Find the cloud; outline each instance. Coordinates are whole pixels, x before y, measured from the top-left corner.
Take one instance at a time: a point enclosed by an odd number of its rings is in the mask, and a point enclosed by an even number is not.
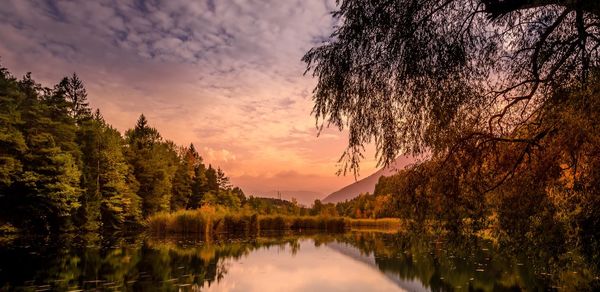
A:
[[[236,160],[236,155],[231,152],[225,149],[215,149],[208,147],[204,147],[203,150],[205,157],[203,157],[209,161],[217,161],[225,163],[228,163]]]
[[[18,75],[31,71],[37,80],[49,85],[57,82],[65,75],[77,72],[87,84],[91,106],[101,109],[106,119],[122,132],[132,126],[140,113],[144,113],[164,137],[184,145],[194,143],[208,162],[220,166],[233,177],[249,176],[268,177],[291,169],[330,179],[325,183],[311,185],[312,190],[323,192],[329,189],[332,181],[345,182],[350,179],[334,177],[337,159],[346,145],[346,134],[327,129],[318,139],[314,118],[310,116],[312,101],[309,95],[316,81],[304,75],[305,66],[300,60],[306,51],[331,33],[334,23],[329,12],[335,9],[335,0],[233,0],[229,1],[143,0],[54,1],[6,0],[0,7],[0,55],[2,64]],[[373,160],[368,160],[363,168],[367,172],[374,169]]]

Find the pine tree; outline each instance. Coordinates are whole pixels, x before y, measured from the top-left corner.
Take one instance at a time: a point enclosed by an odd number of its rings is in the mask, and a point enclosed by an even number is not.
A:
[[[179,164],[174,176],[172,184],[171,211],[175,211],[181,209],[185,209],[189,202],[192,195],[192,187],[193,179],[192,175],[194,174],[192,165],[190,167],[190,161],[188,158],[188,154],[190,151],[190,149],[183,149],[181,156],[179,160]],[[192,172],[189,172],[191,168]]]
[[[15,210],[23,210],[35,215],[25,219],[21,223],[47,230],[68,229],[72,228],[72,219],[79,204],[78,199],[83,191],[79,188],[80,178],[80,161],[81,153],[75,141],[77,128],[74,121],[68,114],[66,109],[68,105],[63,95],[56,91],[43,87],[35,82],[29,73],[16,84],[25,97],[20,103],[20,111],[23,122],[21,126],[21,132],[26,141],[28,151],[20,159],[23,168],[17,183],[13,187],[13,204],[19,206]]]
[[[185,153],[185,158],[188,162],[188,164],[190,176],[194,177],[195,175],[195,171],[198,167],[202,166],[203,168],[203,160],[202,158],[195,148],[195,147],[192,142],[190,145],[187,149]]]
[[[20,161],[20,156],[25,152],[27,147],[23,136],[18,127],[23,123],[21,118],[19,105],[20,101],[23,97],[18,90],[16,80],[11,76],[5,68],[0,68],[0,198],[6,193],[6,189],[14,182],[16,176],[22,169],[22,165]]]
[[[161,137],[157,130],[149,126],[147,120],[142,113],[135,127],[126,133],[127,141],[129,145],[127,155],[129,161],[133,167],[135,177],[140,184],[138,194],[142,201],[142,209],[145,216],[161,211],[167,211],[170,209],[172,185],[172,179],[177,167],[177,157],[176,146],[171,142],[163,142]]]
[[[75,119],[78,124],[80,124],[84,121],[92,118],[91,111],[87,99],[87,92],[83,83],[75,73],[70,77],[64,77],[58,85],[56,86],[55,91],[66,97],[66,100],[69,104],[67,109],[71,117]]]
[[[60,138],[70,137],[58,135],[64,129],[56,129],[64,124],[60,122],[54,122],[52,119],[56,113],[51,107],[55,103],[49,102],[48,94],[49,90],[43,88],[32,80],[29,73],[23,79],[17,83],[19,88],[24,95],[24,99],[21,103],[24,122],[20,127],[27,144],[28,151],[22,157],[23,172],[19,176],[17,180],[11,187],[9,200],[14,207],[15,223],[45,230],[56,230],[69,228],[74,211],[79,207],[79,199],[81,192],[79,185],[80,173],[75,160],[71,153],[60,147],[56,140]],[[63,143],[71,143],[70,140]]]
[[[194,145],[190,144],[189,148],[183,148],[181,158],[182,167],[178,172],[180,177],[185,177],[185,186],[181,185],[185,190],[187,197],[179,202],[178,208],[195,208],[199,206],[199,202],[202,200],[202,196],[207,190],[206,186],[205,167],[202,158],[196,150]],[[174,190],[173,196],[175,197],[179,196]],[[183,174],[185,168],[186,175]]]
[[[232,192],[232,193],[236,195],[238,198],[241,204],[242,205],[244,205],[246,203],[247,199],[244,192],[243,191],[240,187],[235,187],[231,190]],[[295,198],[292,198],[292,203],[294,199]]]
[[[213,168],[210,164],[206,172],[207,183],[208,191],[215,193],[218,193],[219,189],[219,184],[218,180],[217,171]]]
[[[91,231],[98,230],[101,226],[101,220],[100,207],[102,198],[100,186],[100,159],[102,132],[102,125],[100,121],[101,118],[98,111],[97,118],[82,123],[80,128],[78,138],[80,147],[83,153],[82,182],[82,187],[86,190],[81,199],[81,207],[78,214],[79,224],[83,229]]]
[[[123,139],[118,131],[104,124],[103,139],[103,147],[100,157],[100,166],[101,166],[99,179],[101,187],[102,202],[101,207],[102,221],[104,226],[118,229],[125,223],[139,223],[141,220],[141,201],[136,192],[138,188],[138,184],[133,175],[132,170],[125,158],[122,151]]]
[[[187,209],[194,209],[200,207],[204,198],[204,194],[209,191],[208,187],[208,183],[206,175],[206,168],[203,163],[203,159],[196,150],[194,145],[191,143],[186,156],[189,162],[190,170],[192,177],[192,194],[188,202]]]
[[[102,228],[118,229],[128,224],[139,224],[143,218],[156,212],[199,207],[204,203],[219,204],[238,209],[244,194],[239,189],[232,190],[228,179],[221,169],[206,168],[201,157],[192,144],[178,152],[175,143],[164,141],[157,130],[149,126],[145,116],[141,115],[135,127],[127,132],[124,140],[119,132],[106,123],[98,110],[93,116],[87,102],[87,94],[82,81],[75,75],[65,78],[51,89],[42,86],[34,81],[28,72],[20,81],[11,76],[6,69],[0,68],[0,206],[0,223],[8,222],[12,225],[30,230],[53,231],[73,230],[74,225],[84,231],[98,231]]]
[[[46,106],[46,110],[45,114],[48,118],[47,124],[49,128],[45,129],[55,137],[55,144],[63,150],[69,152],[80,167],[81,152],[76,142],[77,132],[78,128],[77,127],[76,120],[70,115],[69,111],[70,103],[67,99],[66,95],[55,87],[55,90],[43,89],[42,103]]]
[[[23,122],[21,118],[20,105],[25,97],[20,91],[15,78],[10,75],[6,69],[0,67],[0,207],[0,224],[3,222],[10,222],[15,220],[14,207],[12,201],[18,197],[14,192],[14,183],[18,180],[23,168],[21,160],[23,155],[27,150],[25,139],[20,129]]]
[[[142,113],[138,119],[138,120],[134,129],[128,131],[127,135],[130,143],[136,150],[147,150],[158,144],[162,142],[162,138],[159,133],[156,129],[149,126],[146,118]]]
[[[107,124],[97,110],[92,119],[85,121],[82,125],[82,135],[80,135],[80,144],[84,153],[84,177],[83,181],[86,191],[80,211],[80,216],[86,229],[95,230],[102,226],[106,228],[117,229],[121,228],[125,222],[132,223],[138,223],[141,219],[141,213],[140,200],[136,193],[138,185],[133,175],[132,170],[127,162],[123,153],[123,146],[124,142],[119,132]]]
[[[187,209],[193,209],[201,207],[202,203],[205,200],[204,195],[210,191],[208,185],[208,180],[206,174],[207,170],[203,164],[198,164],[194,169],[193,173],[194,173],[192,185],[192,195],[188,203]]]
[[[79,187],[79,181],[80,173],[71,155],[63,151],[55,145],[53,137],[48,132],[29,136],[29,150],[24,159],[24,170],[17,184],[18,193],[21,197],[16,205],[17,209],[27,216],[24,220],[27,225],[46,230],[59,230],[71,228],[71,218],[75,211],[80,206],[79,199],[82,191]]]
[[[218,168],[217,171],[217,180],[218,188],[221,190],[230,190],[232,187],[229,177],[226,176],[224,172],[221,168]]]

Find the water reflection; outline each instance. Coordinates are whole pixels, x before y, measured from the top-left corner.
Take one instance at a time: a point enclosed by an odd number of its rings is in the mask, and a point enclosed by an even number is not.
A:
[[[450,238],[428,237],[422,235],[352,232],[338,235],[311,234],[281,234],[250,238],[225,239],[213,242],[204,242],[191,238],[154,238],[145,236],[113,237],[106,241],[98,237],[47,239],[24,238],[0,241],[0,290],[75,290],[80,289],[170,291],[383,291],[519,290],[546,290],[557,287],[590,290],[600,287],[595,266],[590,264],[574,250],[565,249],[564,253],[549,255],[538,248],[524,248],[516,249],[494,248],[490,243],[467,238]]]

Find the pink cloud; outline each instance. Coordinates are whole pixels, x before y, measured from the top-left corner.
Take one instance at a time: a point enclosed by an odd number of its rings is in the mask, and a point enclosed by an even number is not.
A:
[[[346,145],[346,134],[331,129],[324,131],[318,139],[314,118],[309,115],[313,106],[310,96],[315,80],[302,75],[306,66],[299,59],[318,40],[330,34],[333,23],[329,12],[334,8],[335,0],[313,1],[294,0],[290,1],[155,1],[141,5],[136,1],[59,1],[50,6],[45,2],[21,0],[7,0],[0,7],[0,54],[3,65],[17,75],[32,71],[35,79],[51,86],[65,75],[77,72],[87,84],[91,106],[100,108],[107,120],[122,132],[132,126],[140,113],[144,113],[164,137],[182,145],[195,144],[208,163],[221,166],[239,184],[251,190],[266,190],[273,188],[292,190],[306,190],[325,194],[353,181],[353,177],[336,177],[336,161]],[[369,159],[363,164],[361,173],[367,175],[375,170],[374,159]]]

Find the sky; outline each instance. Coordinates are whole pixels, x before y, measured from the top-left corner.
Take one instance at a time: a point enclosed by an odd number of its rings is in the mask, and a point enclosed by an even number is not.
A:
[[[271,191],[309,191],[324,196],[354,181],[354,176],[336,176],[337,161],[347,143],[347,133],[327,128],[318,137],[314,117],[310,115],[313,104],[310,96],[317,80],[304,74],[306,66],[300,59],[309,49],[322,43],[332,32],[335,21],[330,14],[335,8],[335,0],[110,0],[81,1],[59,0],[3,0],[0,6],[0,63],[18,77],[32,71],[34,79],[50,87],[64,76],[76,72],[85,83],[91,107],[100,109],[107,121],[122,132],[134,125],[142,112],[163,137],[181,145],[194,144],[207,163],[221,167],[231,178],[233,184],[241,186],[248,195]],[[377,168],[370,150],[361,166],[361,177],[367,176]]]

